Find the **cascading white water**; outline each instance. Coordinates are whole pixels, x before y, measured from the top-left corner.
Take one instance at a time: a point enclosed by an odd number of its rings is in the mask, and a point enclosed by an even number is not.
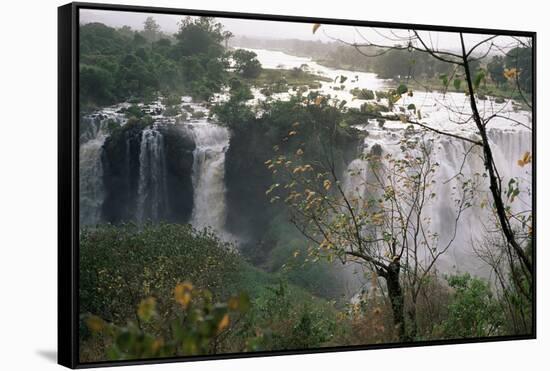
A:
[[[436,134],[434,138],[434,157],[438,164],[435,191],[436,195],[426,213],[430,221],[430,229],[438,233],[442,244],[454,233],[454,207],[453,200],[463,181],[485,172],[481,149],[470,149],[471,143]],[[504,191],[511,177],[522,179],[524,184],[522,189],[526,191],[530,188],[531,166],[520,167],[517,162],[526,152],[531,152],[531,112],[521,110],[517,104],[510,100],[498,101],[491,97],[478,101],[478,109],[482,117],[489,117],[493,114],[498,114],[487,126],[495,161],[501,177]],[[475,137],[477,130],[473,121],[468,119],[471,114],[469,99],[464,93],[445,93],[415,91],[413,96],[404,95],[395,106],[393,114],[420,112],[421,121],[437,129],[466,137]],[[309,71],[329,77],[332,82],[322,82],[320,89],[311,89],[345,102],[347,108],[358,108],[367,101],[353,98],[350,90],[354,88],[369,89],[376,91],[395,84],[391,81],[379,79],[375,74],[335,69],[323,66],[308,58],[292,56],[281,52],[257,49],[252,49],[264,67],[279,68],[292,68],[307,64]],[[484,274],[472,248],[472,242],[484,235],[487,229],[494,230],[494,219],[490,214],[490,207],[480,204],[491,205],[492,201],[487,184],[483,184],[476,196],[477,202],[461,215],[452,249],[442,257],[440,267],[447,270],[455,268],[477,274]],[[384,153],[400,156],[399,140],[403,137],[406,126],[400,121],[387,120],[381,129],[374,121],[356,128],[369,132],[362,149],[367,154],[374,145],[379,145]],[[362,202],[369,191],[365,185],[369,174],[369,167],[362,158],[357,158],[350,163],[343,177],[343,185],[350,198]],[[511,205],[512,211],[528,210],[531,206],[530,192],[521,192],[519,198]],[[347,77],[345,89],[340,89],[339,75]],[[386,98],[371,103],[387,104]],[[263,100],[259,91],[255,91],[255,98]],[[293,92],[279,94],[283,99]],[[414,111],[409,110],[409,104],[414,104]],[[469,153],[466,160],[463,165],[465,153]],[[455,176],[459,171],[463,177]]]
[[[80,225],[93,225],[99,223],[101,216],[101,206],[104,198],[103,179],[103,168],[101,158],[103,144],[106,136],[102,134],[80,145],[79,154],[79,193],[80,199],[79,203],[80,207]]]
[[[140,162],[139,174],[137,212],[137,220],[141,223],[148,221],[157,221],[161,220],[162,216],[168,205],[167,199],[166,176],[166,167],[163,136],[155,126],[153,127],[142,130],[142,136],[140,145],[139,164]]]
[[[108,125],[112,122],[122,125],[126,121],[123,115],[118,113],[119,106],[105,108],[100,112],[87,116],[82,119],[81,127],[79,153],[79,199],[80,225],[95,225],[101,221],[101,211],[104,198],[102,152],[103,154],[103,145],[108,135],[107,130]]]
[[[194,192],[194,204],[191,222],[193,226],[200,229],[209,227],[223,237],[228,235],[224,230],[226,214],[225,189],[224,179],[225,175],[225,154],[229,144],[229,131],[225,127],[208,122],[206,118],[187,123],[191,129],[195,144],[192,180]]]
[[[476,257],[473,248],[475,244],[483,241],[479,239],[486,235],[486,231],[495,229],[495,219],[491,214],[492,197],[488,190],[488,180],[478,175],[485,173],[484,164],[480,146],[472,149],[468,142],[440,135],[434,135],[433,161],[439,164],[436,171],[433,191],[435,196],[430,202],[425,211],[430,231],[438,233],[439,246],[443,246],[453,238],[452,248],[439,259],[438,268],[447,272],[457,269],[484,276],[489,273],[487,269]],[[531,133],[526,130],[515,131],[511,130],[491,130],[489,134],[492,144],[495,159],[502,181],[504,192],[509,179],[514,178],[524,179],[523,190],[528,191],[531,168],[529,164],[523,168],[516,163],[526,151],[531,151]],[[366,160],[359,158],[350,163],[344,177],[344,190],[351,200],[364,200],[368,198],[368,191],[365,184],[372,181],[369,177],[370,166]],[[363,146],[367,154],[374,145],[381,146],[383,153],[398,157],[402,156],[394,131],[378,129],[369,129],[369,134]],[[457,207],[454,200],[460,198],[460,190],[464,181],[477,177],[481,182],[471,206],[460,215],[455,237],[454,228]],[[525,191],[511,206],[513,211],[531,208],[530,194]]]
[[[183,97],[182,102],[194,112],[202,111],[202,119],[193,119],[181,125],[181,135],[191,136],[195,143],[192,179],[194,191],[194,204],[191,223],[198,228],[210,227],[221,236],[230,239],[229,233],[224,232],[226,211],[224,178],[225,172],[225,153],[229,145],[229,131],[224,127],[211,123],[207,120],[208,110],[200,104],[195,104],[187,97]],[[155,107],[142,109],[154,112],[155,123],[142,131],[139,149],[139,174],[137,188],[135,220],[139,223],[150,221],[156,222],[165,219],[169,207],[167,183],[167,175],[165,145],[162,130],[164,126],[176,124],[172,117],[164,117]],[[123,104],[105,108],[98,112],[83,118],[86,124],[82,126],[80,152],[80,212],[82,225],[92,225],[101,222],[101,212],[105,194],[103,182],[103,164],[102,160],[103,146],[108,135],[107,125],[113,120],[119,125],[124,125],[126,120],[120,109],[129,105]],[[124,140],[125,167],[129,170],[131,160],[130,137]],[[127,175],[127,182],[131,180]]]

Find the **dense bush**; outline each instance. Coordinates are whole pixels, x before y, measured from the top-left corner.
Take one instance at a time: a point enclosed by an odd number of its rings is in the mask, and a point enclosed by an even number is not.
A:
[[[494,296],[487,282],[475,277],[471,277],[468,273],[451,276],[447,278],[448,284],[455,291],[448,307],[448,318],[442,322],[442,330],[445,337],[450,338],[467,338],[493,336],[500,334],[500,329],[503,324],[504,319],[501,306],[498,301]]]
[[[217,298],[229,295],[226,288],[237,279],[239,260],[229,245],[223,243],[208,231],[198,232],[188,225],[163,224],[138,226],[131,224],[105,225],[92,229],[81,230],[80,239],[80,310],[84,313],[93,313],[110,322],[123,324],[130,319],[137,320],[135,309],[142,299],[149,296],[158,297],[158,308],[165,317],[170,306],[166,299],[171,297],[171,291],[177,283],[188,280],[193,282],[198,287],[211,290]]]
[[[331,339],[335,331],[336,312],[330,304],[311,297],[304,291],[289,287],[283,280],[278,283],[267,287],[253,300],[251,309],[243,319],[242,326],[235,331],[235,342],[245,341],[249,350],[277,350],[314,348],[322,346]]]
[[[81,356],[88,361],[106,359],[129,359],[146,356],[162,356],[239,351],[306,348],[320,346],[332,338],[336,311],[329,302],[314,297],[303,289],[277,281],[277,277],[268,275],[248,265],[226,244],[207,231],[198,232],[188,225],[165,224],[136,226],[129,223],[117,226],[105,225],[80,231],[80,268]],[[185,299],[183,293],[174,292],[174,288],[187,281],[193,281],[194,308],[204,312],[210,330],[207,334],[203,332],[205,324],[184,305],[183,312],[181,306]],[[226,312],[219,309],[242,310],[244,297],[251,297],[250,310],[240,312],[239,319],[230,314],[230,319],[224,319]],[[219,331],[222,319],[232,330],[221,337]],[[215,310],[219,313],[209,322],[207,314]],[[240,301],[237,308],[231,298],[235,293]],[[174,296],[180,305],[175,305]]]
[[[218,349],[234,326],[237,321],[248,311],[250,304],[248,296],[244,294],[236,295],[224,302],[216,302],[209,290],[202,290],[195,288],[190,282],[182,282],[175,286],[174,290],[173,303],[175,315],[173,319],[167,320],[157,308],[157,300],[153,297],[149,297],[142,300],[136,308],[138,322],[131,322],[124,326],[106,322],[101,318],[95,315],[84,316],[84,320],[89,331],[95,336],[102,337],[109,344],[106,349],[107,357],[112,360],[126,360],[175,356],[198,355],[217,353]],[[161,331],[168,327],[170,331]]]

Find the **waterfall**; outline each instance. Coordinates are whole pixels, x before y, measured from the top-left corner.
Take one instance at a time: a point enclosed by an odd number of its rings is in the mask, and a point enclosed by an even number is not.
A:
[[[125,117],[117,112],[119,107],[109,107],[98,113],[91,114],[82,118],[80,125],[79,166],[79,201],[80,225],[95,225],[101,221],[101,211],[104,199],[103,172],[102,158],[103,150],[103,145],[108,135],[107,129],[110,123],[115,123],[121,126],[125,121]]]
[[[137,207],[137,218],[138,222],[142,223],[148,220],[155,221],[161,220],[168,205],[167,198],[166,175],[166,168],[163,136],[154,125],[153,127],[142,130],[139,158],[140,165],[139,170],[138,196]]]
[[[104,196],[103,181],[103,170],[101,158],[102,152],[102,147],[106,137],[104,134],[100,134],[80,145],[79,154],[79,187],[80,225],[93,225],[98,223],[101,218],[101,208]]]
[[[225,153],[229,145],[229,131],[224,127],[208,122],[208,110],[200,104],[196,104],[187,99],[182,99],[183,104],[188,105],[193,112],[202,112],[202,117],[177,124],[172,117],[167,118],[155,111],[154,124],[140,131],[136,128],[130,128],[124,132],[124,137],[117,139],[116,146],[123,146],[118,151],[110,147],[109,155],[114,156],[107,163],[114,163],[114,170],[105,163],[105,144],[109,136],[109,127],[113,125],[123,126],[126,122],[123,107],[127,108],[127,104],[104,108],[100,111],[83,117],[80,127],[80,219],[82,225],[93,225],[104,221],[104,217],[113,217],[102,214],[106,206],[110,211],[113,207],[127,209],[117,214],[118,220],[125,221],[133,219],[140,223],[169,220],[173,212],[169,194],[169,160],[177,164],[178,159],[167,159],[167,148],[173,141],[166,130],[173,125],[180,125],[179,132],[194,142],[192,169],[190,173],[193,190],[193,208],[191,214],[191,224],[197,228],[211,227],[213,231],[226,238],[230,236],[224,230],[226,215],[225,190]],[[116,198],[114,204],[112,192],[124,188],[132,193],[126,199]],[[104,178],[108,173],[110,177],[119,177],[123,181],[116,180],[106,184]],[[131,178],[131,168],[135,168],[135,178]],[[105,187],[117,187],[112,190]],[[104,206],[107,199],[110,204]]]
[[[491,213],[492,197],[488,190],[488,179],[479,176],[485,172],[481,148],[476,147],[472,149],[470,144],[464,141],[440,135],[433,135],[433,160],[439,164],[435,176],[436,182],[433,189],[435,196],[425,211],[430,231],[437,232],[440,246],[445,244],[453,237],[456,212],[456,202],[463,182],[477,176],[481,182],[474,197],[473,206],[462,213],[458,223],[457,231],[452,247],[440,258],[438,266],[440,270],[449,271],[457,269],[484,276],[490,272],[475,256],[474,245],[480,242],[480,238],[486,235],[487,231],[495,229],[495,220]],[[523,190],[529,189],[531,166],[520,167],[517,162],[525,152],[531,151],[531,132],[526,130],[493,129],[488,132],[494,156],[502,181],[504,194],[510,178],[524,179]],[[363,156],[352,161],[349,165],[343,177],[343,185],[345,193],[352,201],[359,202],[367,199],[370,191],[365,184],[370,181],[369,176],[370,167]],[[390,130],[376,130],[370,130],[363,146],[363,153],[370,153],[376,146],[380,146],[384,154],[390,154],[395,157],[401,157],[401,151],[397,139]],[[511,206],[513,210],[518,211],[522,208],[527,209],[531,207],[531,195],[525,191]],[[465,161],[463,157],[468,153]]]
[[[224,127],[209,122],[205,119],[200,119],[189,123],[195,143],[192,178],[194,191],[194,205],[191,222],[194,227],[199,228],[211,227],[216,232],[222,236],[226,235],[224,229],[226,214],[225,189],[224,179],[225,173],[225,154],[229,144],[229,131]]]

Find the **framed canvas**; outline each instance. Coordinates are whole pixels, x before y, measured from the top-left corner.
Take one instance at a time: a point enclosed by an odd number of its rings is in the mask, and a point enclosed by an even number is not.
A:
[[[512,340],[533,339],[536,335],[536,184],[535,180],[536,86],[535,32],[389,23],[366,21],[80,3],[59,7],[59,71],[58,291],[59,364],[73,368]]]

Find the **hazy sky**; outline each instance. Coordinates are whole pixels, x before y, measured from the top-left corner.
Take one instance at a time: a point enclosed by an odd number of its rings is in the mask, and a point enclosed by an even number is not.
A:
[[[347,42],[365,42],[362,37],[367,38],[370,43],[391,44],[396,44],[399,37],[403,37],[409,35],[407,30],[374,29],[370,28],[346,26],[324,25],[313,35],[311,23],[303,23],[272,21],[265,21],[223,18],[217,18],[227,29],[237,36],[244,36],[261,38],[317,40],[329,41],[333,38],[341,39]],[[183,16],[176,15],[97,10],[81,9],[80,14],[80,23],[99,22],[115,27],[129,26],[135,29],[142,29],[144,20],[149,16],[153,16],[164,32],[173,33],[178,30],[178,22]],[[440,49],[457,50],[460,45],[458,33],[436,32],[420,32],[421,37],[435,47]],[[499,36],[494,42],[503,48],[515,43],[511,37]],[[465,35],[466,44],[473,45],[489,35]]]

